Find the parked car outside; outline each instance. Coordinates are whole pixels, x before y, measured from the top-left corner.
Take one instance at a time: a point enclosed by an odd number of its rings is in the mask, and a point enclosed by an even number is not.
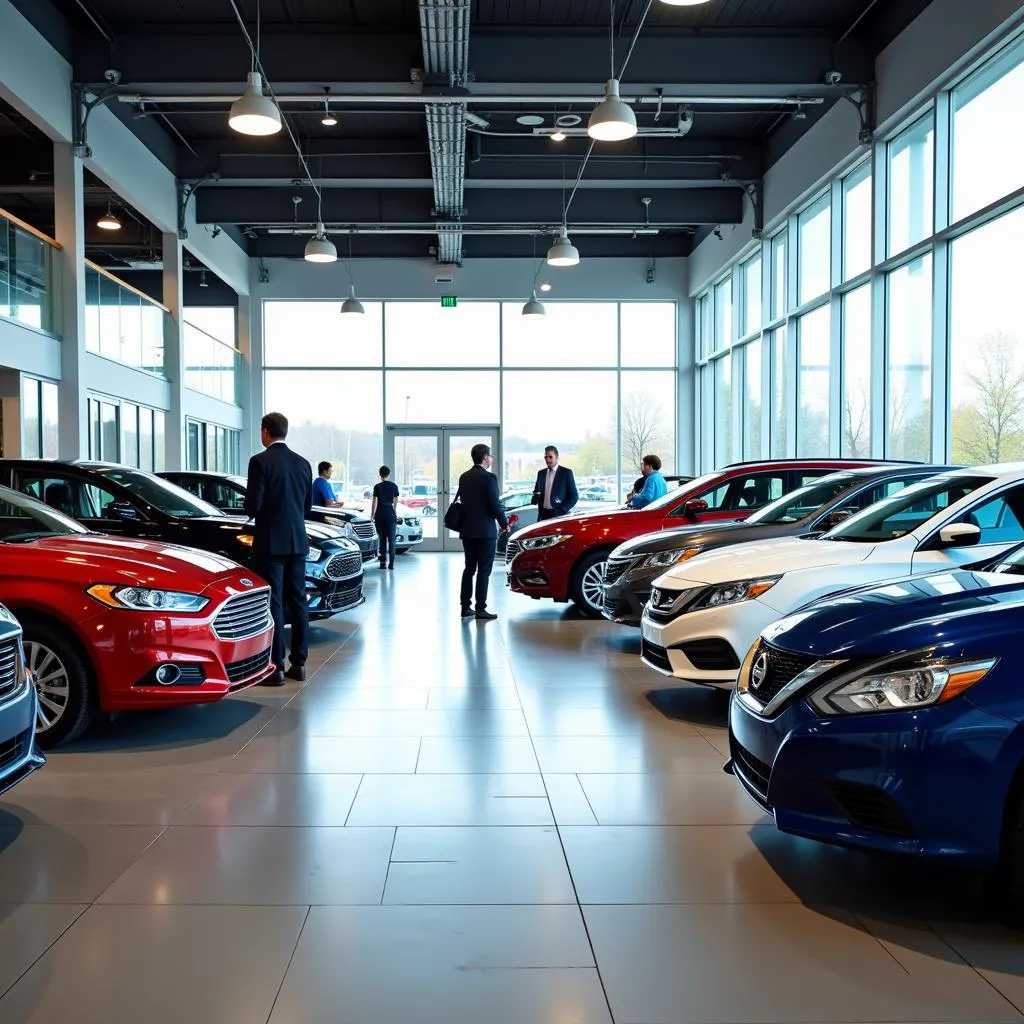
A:
[[[684,527],[645,534],[617,547],[607,561],[604,578],[604,617],[614,622],[639,627],[653,582],[670,568],[708,551],[757,540],[764,542],[772,538],[819,536],[857,512],[912,483],[953,467],[902,465],[853,468],[825,476],[784,496],[739,522]]]
[[[92,534],[72,519],[21,493],[0,487],[0,540],[5,554],[0,566],[0,598],[23,625],[24,662],[37,692],[36,717],[39,741],[49,747],[72,739],[84,731],[100,712],[156,708],[213,701],[262,681],[275,670],[271,662],[273,627],[269,609],[269,588],[259,577],[223,556],[162,543]],[[0,638],[0,703],[8,681],[11,645]]]
[[[407,553],[410,549],[423,542],[423,527],[420,515],[414,510],[400,502],[397,508],[396,539],[395,551],[399,554]],[[362,515],[367,518],[372,505],[372,491],[370,499],[352,499],[347,502],[347,506],[358,511]]]
[[[743,656],[768,624],[813,600],[846,589],[909,573],[920,574],[990,560],[1024,538],[1024,462],[951,471],[912,485],[856,514],[818,539],[781,538],[738,545],[696,556],[656,579],[642,619],[641,655],[648,665],[668,675],[728,689],[734,686]]]
[[[730,768],[748,793],[786,832],[849,847],[945,859],[983,870],[1004,869],[1005,893],[1019,908],[1024,901],[1024,700],[1020,684],[1020,639],[1024,631],[1024,548],[1018,547],[985,570],[950,569],[900,578],[818,601],[768,627],[746,657],[730,708]]]
[[[22,627],[8,609],[0,605],[0,794],[8,791],[43,765],[45,760],[36,738],[37,706],[36,690],[28,677],[22,644]]]
[[[157,475],[186,490],[230,515],[245,515],[244,505],[247,483],[246,477],[209,471],[163,471]],[[378,539],[372,522],[353,508],[314,505],[306,521],[322,523],[334,527],[359,546],[363,562],[369,562],[378,556]]]
[[[622,543],[653,531],[689,525],[741,520],[776,499],[820,477],[846,467],[875,463],[859,460],[809,459],[737,464],[685,483],[641,510],[616,509],[545,521],[524,529],[509,541],[506,554],[507,582],[513,591],[537,599],[572,600],[587,617],[600,618],[604,612],[604,568],[611,552]]]
[[[143,471],[106,463],[0,459],[0,483],[41,500],[98,533],[182,545],[221,555],[252,569],[252,526],[243,517],[231,517],[170,482]],[[305,524],[311,548],[306,561],[306,592],[310,618],[325,618],[363,603],[363,565],[358,547],[332,527],[314,523]]]

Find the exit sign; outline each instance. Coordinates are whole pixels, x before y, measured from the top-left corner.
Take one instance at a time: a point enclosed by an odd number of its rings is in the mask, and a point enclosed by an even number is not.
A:
[[[442,308],[453,308],[457,307],[457,296],[451,295],[441,296],[441,304]]]

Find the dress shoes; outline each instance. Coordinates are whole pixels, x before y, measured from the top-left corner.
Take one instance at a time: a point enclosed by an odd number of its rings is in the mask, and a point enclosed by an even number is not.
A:
[[[461,618],[464,619],[473,618],[475,614],[472,608],[466,607],[461,609]]]
[[[302,682],[306,680],[306,671],[304,665],[293,665],[283,674],[289,679]]]
[[[495,620],[498,618],[497,614],[485,610],[481,611],[476,611],[475,618],[479,621],[490,621]]]
[[[286,678],[284,670],[279,667],[274,673],[274,674],[262,681],[261,686],[284,686],[286,683]]]

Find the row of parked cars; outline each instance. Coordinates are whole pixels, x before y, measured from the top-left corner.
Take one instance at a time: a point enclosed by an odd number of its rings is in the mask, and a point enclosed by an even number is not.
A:
[[[1024,606],[1024,463],[971,467],[822,460],[739,464],[684,484],[644,510],[607,512],[549,521],[525,530],[508,545],[507,572],[511,589],[532,596],[575,600],[585,614],[640,628],[643,662],[665,675],[733,692],[729,709],[730,759],[726,767],[784,831],[833,843],[874,850],[935,856],[1002,873],[1012,899],[1024,904],[1024,689],[1020,683]]]
[[[7,789],[44,762],[39,747],[52,747],[79,737],[100,714],[210,702],[263,681],[271,672],[272,623],[268,588],[252,569],[252,523],[241,513],[245,479],[215,474],[156,474],[105,463],[0,459],[0,791]],[[311,620],[327,618],[363,603],[363,564],[378,554],[371,521],[349,508],[313,508],[306,526],[310,549],[306,562],[305,589]]]

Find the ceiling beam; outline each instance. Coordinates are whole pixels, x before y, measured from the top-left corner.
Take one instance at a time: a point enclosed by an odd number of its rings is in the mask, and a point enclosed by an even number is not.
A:
[[[426,228],[445,218],[434,215],[432,195],[409,189],[323,189],[323,221],[330,225],[408,225]],[[199,188],[194,199],[197,222],[212,224],[278,225],[288,227],[297,220],[302,226],[313,222],[315,205],[312,201],[301,205],[297,217],[292,199],[295,188],[217,188]],[[742,220],[743,192],[737,188],[694,188],[657,191],[649,211],[649,223],[668,228],[695,225],[739,224]],[[561,191],[532,189],[499,191],[467,189],[464,222],[470,224],[558,225],[562,219]],[[645,223],[643,189],[580,189],[570,210],[569,223],[634,227]]]

